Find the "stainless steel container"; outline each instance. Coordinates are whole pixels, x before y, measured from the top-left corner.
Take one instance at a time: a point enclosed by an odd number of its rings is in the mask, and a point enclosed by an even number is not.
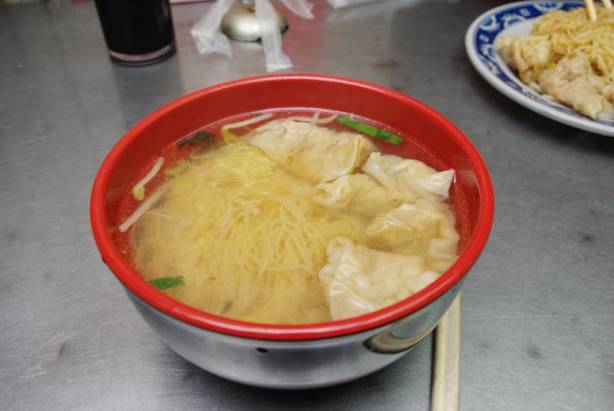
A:
[[[396,322],[364,332],[339,337],[308,341],[270,341],[236,337],[202,329],[177,320],[153,308],[128,291],[129,296],[137,309],[149,325],[168,346],[188,361],[216,375],[237,382],[260,387],[282,389],[302,389],[323,387],[343,383],[370,374],[401,358],[432,331],[457,295],[460,288],[460,283],[430,305]]]
[[[322,387],[351,380],[375,371],[398,359],[431,332],[457,295],[463,279],[480,254],[488,238],[494,214],[494,193],[486,165],[467,137],[443,116],[414,99],[384,87],[355,80],[312,74],[283,74],[242,79],[209,87],[178,99],[146,117],[121,138],[101,165],[92,193],[91,214],[93,233],[104,261],[124,285],[140,313],[166,344],[189,361],[217,375],[242,383],[264,387],[289,389]],[[317,324],[279,325],[249,323],[219,316],[184,305],[148,284],[131,265],[124,251],[130,247],[117,236],[118,214],[123,193],[130,193],[131,181],[145,163],[167,146],[202,126],[243,113],[253,113],[262,110],[284,110],[292,107],[356,114],[390,126],[430,150],[442,163],[455,170],[455,180],[451,193],[461,236],[458,260],[435,281],[416,294],[395,304],[362,316]],[[411,156],[411,144],[400,144],[395,148],[400,156]]]

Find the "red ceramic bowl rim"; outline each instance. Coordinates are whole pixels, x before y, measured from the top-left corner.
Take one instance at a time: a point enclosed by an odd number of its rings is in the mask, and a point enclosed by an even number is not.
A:
[[[94,237],[103,259],[111,270],[127,289],[150,306],[173,318],[203,329],[234,336],[253,339],[286,341],[291,340],[312,340],[342,336],[365,331],[387,324],[407,316],[439,298],[461,280],[479,256],[488,238],[494,215],[494,195],[492,183],[485,163],[476,149],[462,132],[443,116],[429,107],[403,94],[375,84],[333,76],[308,74],[283,74],[252,77],[222,83],[188,94],[165,105],[147,116],[128,131],[115,145],[102,163],[93,185],[90,208],[90,216]],[[475,230],[457,261],[433,283],[418,293],[395,304],[365,315],[348,319],[315,324],[297,325],[277,325],[253,323],[230,319],[201,311],[178,302],[148,284],[122,257],[113,242],[106,223],[105,196],[110,175],[119,158],[132,141],[139,139],[142,131],[160,118],[177,109],[186,103],[226,88],[232,88],[254,83],[286,81],[291,79],[334,83],[363,88],[385,95],[417,110],[438,122],[469,156],[478,180],[480,207]]]

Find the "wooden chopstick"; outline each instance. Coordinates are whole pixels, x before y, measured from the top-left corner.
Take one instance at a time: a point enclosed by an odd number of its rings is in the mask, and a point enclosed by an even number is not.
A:
[[[596,21],[597,17],[595,6],[593,0],[584,0],[585,5],[590,21]]]
[[[435,337],[435,358],[433,368],[433,381],[431,397],[431,411],[458,411],[459,407],[460,367],[460,345],[461,323],[461,295],[460,291],[451,306],[445,314],[437,327]]]

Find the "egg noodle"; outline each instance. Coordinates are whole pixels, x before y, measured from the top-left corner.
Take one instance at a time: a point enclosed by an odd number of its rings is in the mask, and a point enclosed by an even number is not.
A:
[[[554,64],[564,57],[575,57],[579,55],[585,55],[589,60],[594,73],[609,82],[614,82],[614,11],[610,11],[602,7],[597,7],[597,19],[594,23],[590,21],[584,8],[581,7],[570,11],[552,11],[540,17],[534,25],[531,35],[538,36],[548,36],[553,53]]]
[[[330,320],[328,307],[316,273],[326,262],[326,246],[331,239],[340,236],[364,243],[366,222],[359,216],[323,208],[312,201],[314,188],[285,170],[257,147],[238,141],[195,156],[191,161],[178,164],[166,172],[174,179],[161,201],[135,224],[133,234],[136,268],[148,279],[164,276],[193,273],[185,278],[186,286],[167,290],[170,295],[185,303],[212,313],[255,322],[308,323]]]

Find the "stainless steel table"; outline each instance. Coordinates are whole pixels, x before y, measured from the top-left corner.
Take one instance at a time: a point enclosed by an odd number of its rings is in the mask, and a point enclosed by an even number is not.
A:
[[[429,407],[431,344],[428,340],[396,364],[372,376],[339,387],[303,392],[276,392],[242,386],[219,379],[187,363],[163,345],[133,309],[117,281],[101,262],[91,237],[88,219],[88,192],[100,161],[125,130],[153,109],[182,94],[223,80],[264,73],[264,62],[258,45],[233,44],[234,60],[219,56],[199,56],[189,35],[190,26],[208,7],[202,3],[173,8],[179,51],[171,60],[147,68],[123,68],[108,62],[93,2],[48,1],[0,6],[0,380],[0,410],[136,410],[246,409],[425,410]],[[464,285],[461,407],[465,410],[609,410],[614,409],[614,140],[567,127],[532,113],[497,93],[476,74],[465,56],[462,37],[471,20],[498,1],[396,1],[335,12],[317,1],[316,21],[303,21],[292,16],[284,44],[296,70],[348,76],[394,87],[437,108],[467,133],[489,163],[497,193],[497,215],[490,243]]]

